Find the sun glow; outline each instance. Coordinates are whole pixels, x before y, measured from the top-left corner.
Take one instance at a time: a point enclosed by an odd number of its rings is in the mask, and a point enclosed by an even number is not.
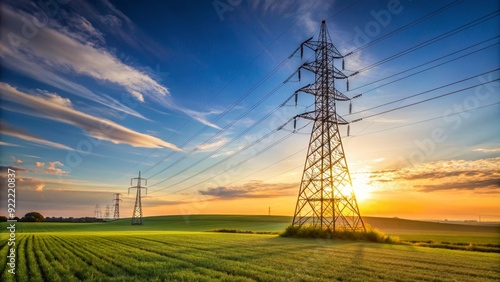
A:
[[[368,174],[360,174],[362,175],[357,175],[357,177],[353,179],[353,188],[356,198],[358,202],[364,201],[370,198],[371,191],[373,190],[373,187],[369,184],[370,180]]]

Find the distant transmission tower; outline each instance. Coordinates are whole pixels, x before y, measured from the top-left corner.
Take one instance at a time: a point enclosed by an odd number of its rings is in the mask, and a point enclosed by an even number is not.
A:
[[[315,74],[315,82],[301,88],[294,93],[296,102],[298,92],[308,93],[315,97],[315,110],[297,115],[293,119],[302,118],[312,120],[314,124],[312,130],[299,193],[292,225],[296,226],[311,225],[325,229],[338,230],[365,230],[364,223],[360,215],[350,176],[339,130],[339,125],[349,124],[336,111],[337,101],[348,101],[352,100],[335,88],[335,80],[349,78],[334,66],[334,60],[343,58],[332,42],[325,23],[323,20],[318,40],[314,42],[312,37],[301,44],[294,54],[299,50],[302,58],[304,46],[311,49],[315,52],[315,60],[301,65],[298,70],[299,79],[300,81],[300,70],[304,69]],[[346,89],[349,89],[348,80]]]
[[[128,192],[130,195],[130,189],[137,189],[136,200],[131,224],[134,225],[142,225],[143,221],[142,214],[141,191],[142,189],[146,189],[146,195],[147,193],[147,189],[148,188],[140,186],[142,185],[142,180],[145,180],[145,185],[147,185],[147,179],[141,178],[141,174],[139,170],[139,177],[137,178],[132,178],[131,181],[131,186],[133,181],[133,180],[137,180],[137,185],[132,187],[128,188]]]
[[[111,206],[107,205],[105,207],[105,219],[109,219],[110,217],[110,207]]]
[[[94,217],[96,218],[100,218],[102,217],[100,205],[98,204],[95,205],[94,213]]]
[[[123,200],[121,199],[120,198],[121,194],[119,193],[115,193],[114,195],[114,199],[112,200],[113,208],[113,219],[116,220],[120,218],[119,209],[119,202]]]

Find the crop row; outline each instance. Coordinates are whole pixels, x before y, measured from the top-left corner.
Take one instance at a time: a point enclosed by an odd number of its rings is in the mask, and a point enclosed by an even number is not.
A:
[[[392,246],[373,248],[360,243],[342,245],[327,243],[332,241],[317,241],[312,244],[308,241],[295,244],[297,241],[293,239],[286,244],[278,238],[272,238],[273,244],[265,244],[269,240],[236,246],[230,243],[215,242],[211,246],[213,250],[203,250],[196,246],[203,246],[204,241],[190,242],[193,248],[197,248],[196,255],[203,259],[209,257],[216,266],[224,271],[234,271],[234,262],[229,263],[222,258],[241,259],[246,267],[245,272],[249,272],[253,268],[265,267],[268,271],[257,269],[259,276],[250,278],[263,278],[263,280],[273,280],[285,277],[300,277],[304,279],[312,279],[316,278],[331,279],[356,276],[360,279],[368,279],[376,273],[379,278],[391,279],[396,275],[418,280],[435,279],[437,273],[444,273],[451,279],[465,280],[476,273],[485,278],[493,278],[498,276],[491,264],[474,264],[468,265],[463,263],[463,258],[449,259],[444,259],[442,254],[427,253],[423,258],[420,249],[403,248],[399,246],[395,250]],[[165,252],[178,250],[187,245],[178,246],[162,238],[129,238],[120,241],[131,247],[137,244],[137,240],[148,241],[141,248],[156,252]],[[263,277],[263,273],[271,273],[278,277]],[[248,273],[234,273],[238,275],[248,275]],[[190,259],[195,260],[197,256],[191,256]],[[259,248],[264,242],[265,248]],[[229,269],[223,267],[228,265]]]
[[[66,235],[62,233],[40,233],[36,234],[18,234],[16,258],[16,281],[77,281],[84,280],[107,281],[130,281],[137,280],[160,281],[164,280],[187,281],[243,281],[310,280],[395,280],[447,281],[494,280],[500,278],[500,272],[494,267],[500,258],[499,254],[483,254],[461,251],[437,250],[417,247],[317,240],[302,240],[263,235],[221,234],[145,234],[131,233],[124,235],[118,233],[75,235]],[[7,271],[6,260],[8,249],[7,243],[0,246],[1,281],[15,281]]]

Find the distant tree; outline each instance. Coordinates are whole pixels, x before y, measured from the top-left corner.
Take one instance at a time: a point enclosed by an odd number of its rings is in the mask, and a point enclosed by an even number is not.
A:
[[[30,212],[26,214],[25,213],[24,219],[25,217],[25,221],[30,222],[40,222],[44,221],[44,216],[41,214],[37,212]]]
[[[0,216],[0,222],[6,222],[8,220],[6,216]]]

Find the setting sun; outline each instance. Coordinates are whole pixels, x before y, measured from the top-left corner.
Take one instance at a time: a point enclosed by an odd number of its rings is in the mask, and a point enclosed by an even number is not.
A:
[[[369,180],[369,175],[365,174],[361,174],[352,180],[353,184],[353,189],[356,196],[357,201],[360,202],[364,201],[370,198],[371,190],[372,192],[373,188],[371,184],[369,184],[370,178]]]

